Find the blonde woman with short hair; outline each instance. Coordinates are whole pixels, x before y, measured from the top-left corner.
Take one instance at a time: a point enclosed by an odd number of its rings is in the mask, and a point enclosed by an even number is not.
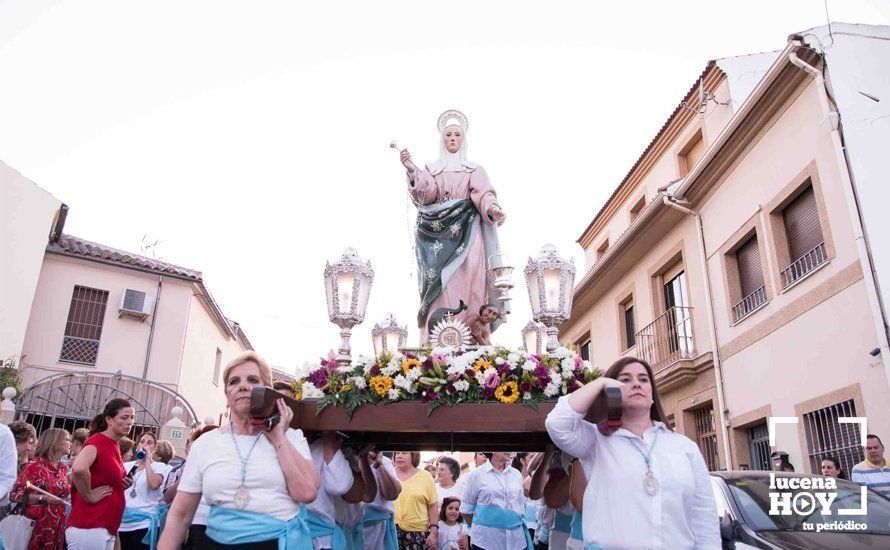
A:
[[[254,388],[271,385],[271,370],[264,360],[252,350],[236,356],[223,370],[224,392],[230,412],[230,425],[204,434],[192,445],[159,544],[160,550],[179,550],[202,498],[212,504],[207,523],[208,548],[271,549],[312,545],[304,504],[314,501],[321,483],[320,476],[313,463],[308,445],[302,431],[288,428],[294,412],[280,398],[277,403],[280,423],[268,430],[251,422],[250,409],[251,393]]]

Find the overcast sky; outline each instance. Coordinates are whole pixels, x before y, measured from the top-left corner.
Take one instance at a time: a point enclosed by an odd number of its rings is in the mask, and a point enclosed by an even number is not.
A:
[[[339,331],[327,321],[322,275],[324,264],[350,245],[373,264],[376,276],[365,323],[354,331],[353,349],[370,353],[370,327],[391,310],[418,337],[413,325],[418,301],[408,232],[414,213],[407,203],[403,170],[388,142],[394,139],[409,147],[419,164],[437,156],[436,117],[447,108],[460,108],[470,117],[469,156],[487,169],[509,219],[500,232],[502,247],[516,267],[513,316],[495,334],[495,342],[518,346],[520,330],[530,315],[521,267],[547,241],[575,258],[579,274],[586,270],[577,238],[711,59],[782,49],[789,34],[827,22],[824,0],[747,1],[726,10],[720,2],[318,2],[169,2],[0,0],[0,158],[70,206],[66,233],[138,253],[146,234],[161,259],[200,270],[226,315],[240,322],[257,350],[288,371],[337,347]],[[831,0],[827,5],[832,21],[889,24],[890,2]]]

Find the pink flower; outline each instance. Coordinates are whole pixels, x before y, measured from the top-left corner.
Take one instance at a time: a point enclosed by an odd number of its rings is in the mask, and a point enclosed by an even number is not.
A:
[[[484,388],[492,391],[499,386],[501,381],[500,377],[496,374],[492,373],[487,376],[484,382]]]

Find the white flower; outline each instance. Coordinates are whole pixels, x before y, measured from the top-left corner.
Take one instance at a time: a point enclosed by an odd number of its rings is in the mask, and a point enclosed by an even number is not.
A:
[[[553,371],[552,370],[550,374],[551,378],[551,381],[559,386],[561,386],[563,381],[563,379],[561,375],[557,372]]]
[[[356,376],[351,378],[352,382],[356,389],[362,389],[366,388],[367,384],[365,378],[364,378],[360,376]]]
[[[529,392],[525,392],[523,395],[523,400],[532,400],[532,394]]]
[[[400,364],[393,364],[392,360],[388,365],[381,370],[382,374],[386,376],[394,376],[397,372],[401,372],[402,368]]]
[[[543,393],[547,397],[554,397],[560,392],[561,388],[561,384],[557,384],[553,379],[545,388]]]
[[[495,358],[494,363],[497,365],[502,365],[506,362],[505,361],[502,357],[499,356]]]
[[[309,398],[320,398],[324,396],[323,392],[310,382],[307,381],[302,384],[301,389],[302,396],[304,399]]]
[[[393,382],[395,386],[407,390],[411,386],[411,382],[404,375],[400,374],[395,377]]]
[[[441,355],[447,357],[454,354],[457,350],[457,348],[447,346],[445,347],[433,347],[431,351],[431,355]]]
[[[485,373],[484,372],[480,370],[480,371],[476,372],[474,376],[477,382],[480,386],[484,384],[485,377]]]
[[[574,354],[571,350],[563,346],[559,346],[556,350],[553,351],[550,355],[561,359],[572,358]]]
[[[526,359],[524,363],[522,365],[522,370],[529,372],[533,371],[537,367],[537,363],[534,361],[527,359]]]
[[[522,357],[519,354],[515,353],[510,353],[507,358],[507,362],[513,367],[516,367]]]
[[[455,381],[453,385],[455,389],[459,392],[464,392],[468,390],[470,386],[469,381],[462,379]]]
[[[446,371],[449,374],[459,374],[463,372],[469,368],[470,363],[466,355],[461,356],[456,356],[451,358],[448,362],[449,365]]]
[[[398,400],[400,396],[399,392],[397,389],[393,388],[388,391],[387,396],[390,400]]]
[[[412,382],[416,381],[421,375],[421,371],[418,367],[414,367],[409,370],[406,374],[407,379]]]
[[[491,375],[498,375],[498,373],[496,369],[492,367],[488,368],[483,371],[483,380],[487,378]]]

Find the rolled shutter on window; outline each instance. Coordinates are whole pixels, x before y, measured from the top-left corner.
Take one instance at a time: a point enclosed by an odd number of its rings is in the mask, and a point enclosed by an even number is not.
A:
[[[815,248],[824,241],[821,229],[813,187],[809,187],[784,208],[783,214],[788,242],[791,264]]]
[[[742,298],[746,297],[764,285],[764,281],[761,260],[759,252],[757,237],[753,236],[738,249],[736,253],[741,293]]]

